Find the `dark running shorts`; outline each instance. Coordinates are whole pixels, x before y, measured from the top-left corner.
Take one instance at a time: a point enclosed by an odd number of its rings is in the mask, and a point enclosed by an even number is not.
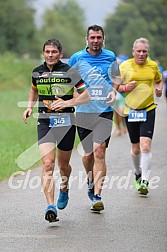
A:
[[[38,130],[38,143],[39,145],[45,143],[51,142],[56,144],[59,149],[64,151],[68,151],[73,149],[75,138],[76,129],[74,117],[74,114],[70,114],[72,125],[68,126],[58,127],[49,127],[49,119],[38,119],[37,132]]]
[[[147,112],[147,120],[144,122],[128,122],[128,117],[125,117],[127,127],[131,143],[136,144],[134,143],[139,143],[140,139],[140,137],[148,137],[152,139],[154,131],[155,117],[155,109],[152,110]]]
[[[79,113],[79,111],[76,115],[76,121],[78,134],[84,150],[87,153],[91,153],[93,150],[93,143],[96,143],[101,144],[105,142],[106,144],[106,149],[108,146],[112,129],[112,124],[113,112],[104,112],[99,115],[100,114],[90,113]]]

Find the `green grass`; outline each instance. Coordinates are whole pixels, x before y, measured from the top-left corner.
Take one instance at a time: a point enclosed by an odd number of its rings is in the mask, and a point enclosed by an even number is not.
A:
[[[15,55],[11,54],[5,54],[0,56],[0,181],[9,178],[12,173],[21,169],[16,162],[18,156],[22,154],[29,147],[36,142],[36,120],[33,118],[30,119],[28,124],[24,125],[22,118],[22,114],[25,108],[17,106],[19,101],[26,101],[28,97],[29,90],[31,82],[31,73],[33,69],[37,63],[32,61],[28,61],[23,59],[16,59]]]
[[[17,101],[25,100],[28,95],[28,88],[24,90],[24,89],[19,90],[19,89],[12,90],[9,100],[9,94],[8,90],[2,91],[1,90],[0,111],[0,135],[1,133],[0,142],[0,180],[8,178],[12,173],[21,169],[15,162],[20,155],[28,148],[36,142],[36,120],[33,118],[29,119],[29,121],[27,125],[24,124],[22,118],[22,114],[25,108],[21,108],[17,106]]]

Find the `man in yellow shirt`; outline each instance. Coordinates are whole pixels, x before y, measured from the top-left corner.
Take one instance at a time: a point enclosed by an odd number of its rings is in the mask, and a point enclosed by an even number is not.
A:
[[[151,169],[151,160],[152,156],[151,151],[151,145],[154,129],[156,104],[154,102],[154,92],[157,97],[159,97],[162,95],[162,91],[163,85],[162,80],[162,76],[155,61],[148,59],[150,48],[149,41],[145,38],[140,38],[134,41],[132,52],[133,58],[127,60],[120,65],[120,70],[123,83],[119,88],[120,93],[122,91],[126,92],[124,113],[126,117],[125,118],[130,139],[132,145],[131,149],[131,153],[134,166],[135,170],[135,179],[134,184],[136,189],[142,194],[147,195],[148,191],[148,181]]]

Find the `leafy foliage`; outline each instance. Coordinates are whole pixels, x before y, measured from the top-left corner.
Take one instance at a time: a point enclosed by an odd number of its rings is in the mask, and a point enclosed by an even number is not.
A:
[[[158,58],[161,62],[165,64],[167,56],[167,49],[165,45],[167,40],[167,27],[166,25],[167,21],[167,17],[166,12],[167,8],[161,0],[146,0],[148,1],[140,0],[122,0],[118,6],[115,13],[108,15],[106,20],[105,31],[107,35],[106,39],[106,43],[107,47],[112,48],[118,53],[125,53],[129,56],[131,56],[132,45],[135,40],[140,37],[145,37],[149,39],[151,46],[151,58]]]
[[[53,37],[56,38],[61,41],[62,44],[64,49],[64,57],[69,57],[74,52],[81,49],[85,44],[84,37],[85,32],[84,21],[84,16],[83,11],[79,6],[76,1],[77,0],[59,0],[53,7],[52,9],[45,12],[44,17],[44,23],[40,31],[43,41]]]
[[[1,46],[0,48],[0,52],[9,51],[15,52],[16,53],[20,55],[22,55],[28,52],[30,54],[35,52],[36,50],[36,29],[34,23],[34,17],[35,11],[34,9],[30,7],[30,1],[26,0],[11,0],[9,1],[0,1],[0,42]],[[33,48],[32,44],[34,44]]]
[[[84,24],[85,21],[84,16],[84,12],[79,6],[76,0],[58,0],[55,4],[52,9],[46,9],[43,18],[43,26],[38,29],[35,24],[35,10],[32,6],[36,0],[11,0],[9,1],[0,1],[0,42],[1,46],[0,49],[0,53],[8,51],[16,53],[18,57],[19,56],[27,57],[28,56],[35,58],[39,58],[41,51],[42,46],[45,41],[50,38],[55,37],[61,41],[64,49],[64,56],[68,57],[75,51],[82,48],[85,45],[84,36],[85,29]]]

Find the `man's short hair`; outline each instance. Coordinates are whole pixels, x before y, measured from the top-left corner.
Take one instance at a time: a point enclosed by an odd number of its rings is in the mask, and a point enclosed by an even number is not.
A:
[[[97,31],[101,31],[102,33],[103,39],[104,37],[104,31],[102,27],[98,25],[92,25],[88,27],[87,32],[87,38],[89,36],[89,32],[90,30]]]
[[[45,42],[43,46],[43,51],[45,51],[45,46],[50,45],[56,46],[60,53],[61,51],[62,53],[62,46],[59,40],[58,40],[54,38],[52,39],[50,39]]]

